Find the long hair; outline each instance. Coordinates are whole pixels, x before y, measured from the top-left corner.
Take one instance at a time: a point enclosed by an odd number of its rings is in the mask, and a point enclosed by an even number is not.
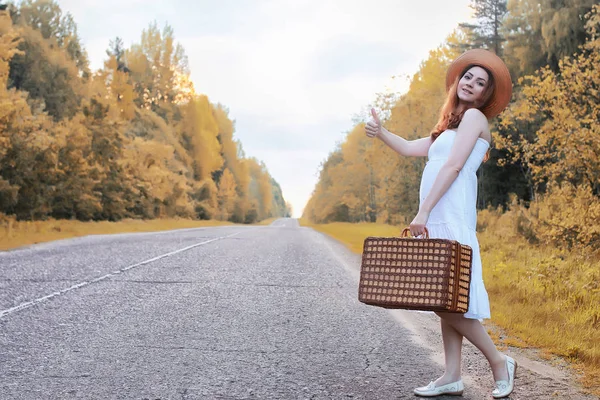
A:
[[[432,139],[434,142],[441,133],[448,129],[456,129],[462,120],[464,113],[466,109],[459,113],[457,112],[459,103],[457,91],[458,84],[460,80],[469,69],[475,66],[483,68],[488,73],[488,83],[481,100],[479,104],[474,107],[481,109],[486,106],[494,91],[494,81],[493,76],[487,68],[474,64],[473,64],[466,67],[456,78],[448,90],[448,94],[445,102],[441,109],[439,119],[431,134]]]

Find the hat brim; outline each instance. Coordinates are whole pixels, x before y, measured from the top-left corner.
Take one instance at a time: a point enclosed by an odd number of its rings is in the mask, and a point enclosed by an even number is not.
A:
[[[506,107],[510,101],[512,94],[512,82],[508,68],[502,60],[495,54],[487,50],[481,49],[473,49],[465,52],[450,64],[447,72],[446,81],[446,91],[448,91],[457,78],[468,66],[480,66],[485,68],[493,75],[494,83],[494,91],[486,104],[480,109],[488,118],[492,118],[502,112]]]

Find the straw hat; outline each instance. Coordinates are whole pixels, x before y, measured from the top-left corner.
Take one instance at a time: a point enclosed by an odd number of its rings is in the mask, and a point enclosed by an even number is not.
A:
[[[468,66],[480,66],[490,71],[493,76],[495,88],[490,98],[486,104],[481,110],[488,118],[492,118],[504,110],[510,101],[512,93],[512,83],[509,71],[504,62],[496,55],[488,50],[480,49],[473,49],[465,52],[452,62],[448,69],[446,79],[446,91],[448,91],[455,80]]]

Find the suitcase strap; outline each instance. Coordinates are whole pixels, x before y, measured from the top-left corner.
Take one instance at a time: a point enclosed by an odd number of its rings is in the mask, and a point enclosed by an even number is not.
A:
[[[454,274],[453,291],[454,293],[452,303],[452,308],[457,309],[458,304],[458,300],[460,285],[460,273],[462,265],[462,248],[461,244],[457,241],[455,245],[457,256],[456,264]]]

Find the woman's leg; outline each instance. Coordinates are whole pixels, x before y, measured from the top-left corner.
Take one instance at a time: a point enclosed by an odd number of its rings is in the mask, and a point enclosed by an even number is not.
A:
[[[479,320],[466,318],[462,314],[444,313],[438,313],[442,320],[449,324],[453,328],[472,343],[484,354],[491,366],[495,381],[504,380],[508,380],[508,373],[506,367],[505,356],[499,352],[483,326]]]
[[[441,317],[441,327],[443,340],[445,359],[445,371],[444,375],[435,381],[436,386],[439,386],[458,381],[461,376],[461,353],[463,336],[444,319]]]

